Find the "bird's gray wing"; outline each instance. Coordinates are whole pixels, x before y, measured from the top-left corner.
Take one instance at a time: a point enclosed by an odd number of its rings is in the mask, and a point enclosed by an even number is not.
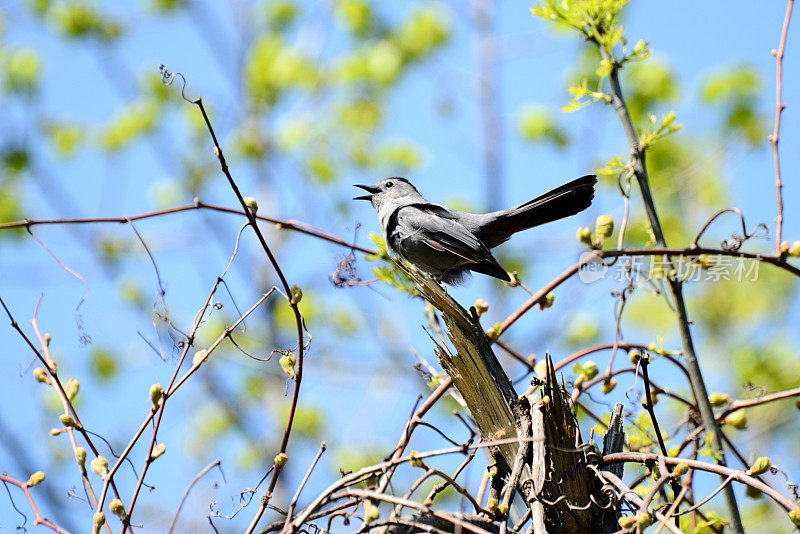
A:
[[[455,219],[453,215],[445,208],[431,204],[415,204],[406,206],[397,211],[397,228],[400,232],[400,239],[411,239],[424,244],[438,252],[447,252],[463,259],[465,263],[479,263],[486,260],[490,253],[484,244]]]

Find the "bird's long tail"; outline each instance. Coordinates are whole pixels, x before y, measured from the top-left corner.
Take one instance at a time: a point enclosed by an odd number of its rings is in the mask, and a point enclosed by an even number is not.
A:
[[[595,175],[586,175],[550,191],[519,206],[490,214],[494,220],[482,226],[479,238],[490,248],[495,247],[508,239],[514,233],[573,215],[577,214],[590,206],[594,195],[594,187],[597,180]]]

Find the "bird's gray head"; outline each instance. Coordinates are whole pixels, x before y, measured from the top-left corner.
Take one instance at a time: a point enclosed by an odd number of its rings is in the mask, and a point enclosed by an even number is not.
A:
[[[371,194],[357,197],[353,200],[369,200],[373,205],[380,215],[388,209],[392,211],[397,207],[417,202],[425,202],[424,198],[417,190],[407,179],[400,177],[389,177],[371,186],[361,185],[354,185],[366,191]]]

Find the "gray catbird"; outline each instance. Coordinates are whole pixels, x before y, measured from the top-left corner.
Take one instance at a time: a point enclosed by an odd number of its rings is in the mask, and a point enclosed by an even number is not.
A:
[[[587,175],[559,187],[517,207],[485,214],[475,214],[452,209],[427,201],[407,179],[398,177],[387,178],[371,186],[355,185],[371,194],[354,198],[354,200],[370,200],[376,210],[389,251],[434,276],[437,280],[453,285],[461,282],[468,271],[482,273],[510,282],[510,277],[489,251],[504,242],[517,232],[579,213],[590,206],[594,195],[595,175]]]

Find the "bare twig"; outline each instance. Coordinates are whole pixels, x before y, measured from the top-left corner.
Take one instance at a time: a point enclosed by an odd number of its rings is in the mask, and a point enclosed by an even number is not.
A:
[[[794,397],[800,396],[800,387],[789,389],[751,399],[735,400],[722,412],[717,416],[717,420],[720,421],[724,419],[729,414],[740,409],[747,408]]]
[[[619,77],[619,63],[611,57],[604,46],[600,46],[601,57],[611,64],[609,79],[612,91],[611,102],[618,115],[632,150],[633,167],[653,234],[659,247],[666,248],[667,244],[651,192],[646,163],[646,152],[640,142],[624,99]],[[725,465],[724,450],[719,435],[719,431],[706,389],[705,382],[695,350],[693,338],[689,326],[690,322],[683,295],[683,287],[679,280],[669,279],[668,286],[673,297],[679,330],[683,348],[683,354],[690,376],[690,380],[704,425],[712,438],[711,443],[721,465]],[[744,534],[742,523],[735,495],[730,487],[725,487],[724,495],[732,529],[735,534]],[[670,255],[666,255],[667,262],[672,263]]]
[[[64,225],[102,223],[113,223],[126,224],[130,222],[194,210],[206,210],[238,215],[245,215],[245,211],[202,202],[199,198],[194,198],[195,203],[152,211],[130,216],[114,217],[40,219],[29,219],[0,223],[0,230],[19,228],[28,228],[38,225]],[[377,251],[371,250],[349,242],[331,233],[296,220],[290,219],[286,220],[268,216],[256,215],[256,219],[274,224],[278,230],[292,230],[367,254],[377,254]]]
[[[221,465],[221,459],[216,459],[201,470],[189,484],[183,495],[171,522],[168,533],[171,534],[174,530],[177,520],[185,501],[194,485],[204,476],[213,469]]]
[[[782,184],[780,166],[779,150],[778,146],[782,112],[786,107],[782,100],[783,61],[788,31],[794,0],[788,0],[778,49],[773,51],[776,61],[776,107],[773,131],[770,138],[773,149],[773,156],[775,172],[775,179],[777,202],[776,233],[776,254],[781,255],[783,216]]]
[[[642,506],[644,502],[642,498],[623,483],[623,481],[610,472],[599,470],[593,466],[589,466],[600,478],[609,482],[614,485],[623,497],[631,501],[638,506]],[[666,528],[675,534],[681,534],[681,531],[676,527],[668,522],[668,520],[659,510],[647,509],[647,512],[652,514],[655,518],[661,521],[665,524]]]
[[[60,534],[69,534],[68,531],[58,526],[43,516],[42,516],[34,499],[30,492],[28,484],[0,472],[0,481],[13,485],[21,489],[25,496],[34,514],[34,526],[43,525]],[[21,530],[25,530],[23,527]]]
[[[652,453],[632,452],[622,452],[602,456],[603,465],[619,462],[635,462],[645,464],[653,463],[663,459],[666,465],[675,466],[681,463],[686,463],[690,469],[701,470],[721,475],[723,482],[728,476],[737,481],[750,486],[766,494],[787,511],[800,509],[798,505],[788,498],[762,482],[743,471],[716,464],[712,464],[691,459],[664,456]]]
[[[288,528],[290,524],[300,495],[312,472],[322,455],[326,450],[326,443],[323,441],[319,449],[300,484],[297,489],[293,497],[288,510],[284,528]]]

